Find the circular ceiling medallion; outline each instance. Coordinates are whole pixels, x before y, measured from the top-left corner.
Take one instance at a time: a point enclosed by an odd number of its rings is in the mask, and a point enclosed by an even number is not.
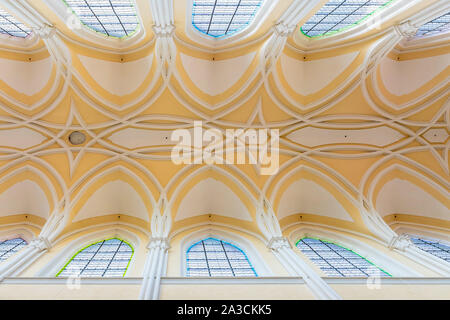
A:
[[[82,133],[78,131],[73,131],[69,136],[69,140],[72,145],[79,145],[83,144],[86,140],[86,136]]]

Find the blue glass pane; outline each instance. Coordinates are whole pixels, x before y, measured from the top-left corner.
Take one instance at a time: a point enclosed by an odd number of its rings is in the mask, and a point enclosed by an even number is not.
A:
[[[17,238],[13,239],[3,241],[0,241],[0,263],[4,261],[17,252],[27,245],[27,242],[21,238]]]
[[[128,244],[121,240],[117,239],[109,239],[92,245],[84,249],[75,255],[57,276],[61,276],[66,277],[70,276],[93,277],[123,277],[127,270],[129,262],[131,259],[133,254],[133,250]]]
[[[450,12],[429,22],[420,27],[416,35],[417,36],[425,36],[432,35],[445,32],[450,30]]]
[[[440,242],[441,241],[436,240],[417,238],[411,237],[411,241],[418,247],[422,250],[427,252],[444,260],[448,262],[450,262],[450,246]]]
[[[26,26],[20,22],[6,11],[1,8],[0,9],[0,33],[9,35],[10,36],[25,38],[26,37],[31,33],[31,29]]]
[[[332,243],[316,239],[308,238],[304,238],[297,243],[297,247],[328,276],[333,277],[363,277],[376,276],[385,277],[391,276],[367,260],[363,258],[354,252]]]
[[[353,26],[365,19],[394,0],[331,0],[323,7],[301,27],[301,31],[308,37],[314,37],[333,34]]]
[[[262,4],[263,0],[194,0],[192,14],[193,15],[192,20],[193,26],[203,33],[213,37],[219,37],[235,33],[245,28],[251,23]]]
[[[257,276],[255,271],[244,252],[237,247],[223,241],[211,238],[208,238],[197,243],[190,247],[187,252],[187,276],[224,277],[224,276],[237,277],[244,277],[242,276],[252,277]]]
[[[63,0],[73,11],[85,25],[96,31],[111,37],[123,38],[131,35],[137,28],[139,24],[137,16],[136,10],[130,0]]]

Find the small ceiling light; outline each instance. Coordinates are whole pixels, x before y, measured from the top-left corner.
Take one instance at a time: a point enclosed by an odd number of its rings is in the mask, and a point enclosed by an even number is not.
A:
[[[72,145],[79,145],[83,144],[86,140],[86,136],[82,133],[78,131],[73,131],[69,136],[69,140]]]

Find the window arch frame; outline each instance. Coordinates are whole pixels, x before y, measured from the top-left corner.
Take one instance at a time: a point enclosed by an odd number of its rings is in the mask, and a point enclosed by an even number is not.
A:
[[[228,267],[225,269],[230,269],[233,275],[232,277],[251,277],[250,275],[246,276],[236,276],[234,270],[235,268],[231,265],[230,260],[227,255],[224,245],[228,245],[232,247],[237,249],[243,256],[248,263],[249,267],[254,272],[254,277],[259,277],[256,271],[246,253],[242,249],[237,246],[226,241],[222,240],[213,237],[209,237],[201,240],[193,244],[187,249],[186,254],[186,261],[188,261],[188,255],[191,249],[202,244],[205,254],[207,254],[209,251],[206,250],[204,242],[211,240],[219,243],[222,245],[223,251],[219,251],[225,253],[226,259],[227,264],[228,262]],[[210,279],[218,276],[211,276],[211,269],[208,264],[208,267],[207,267],[209,274]],[[204,260],[208,263],[208,257],[206,256]],[[188,275],[188,277],[201,277],[199,276],[192,276]],[[188,267],[185,272],[188,273]]]
[[[133,45],[145,38],[146,32],[136,1],[137,0],[130,0],[136,9],[136,15],[138,23],[137,31],[131,35],[123,39],[110,37],[94,30],[89,27],[84,25],[76,14],[75,17],[80,20],[83,27],[78,29],[70,30],[78,36],[88,41],[104,45],[123,49]],[[73,16],[72,10],[67,10],[68,6],[61,0],[42,0],[62,21],[67,21]]]
[[[355,256],[360,258],[364,260],[370,264],[374,267],[378,269],[389,277],[392,277],[392,274],[380,267],[374,263],[353,250],[341,245],[337,244],[336,242],[325,240],[321,238],[317,238],[308,236],[304,236],[306,237],[300,239],[295,243],[295,247],[297,248],[306,256],[300,248],[298,248],[298,244],[305,239],[312,239],[317,240],[324,243],[329,243],[337,246],[344,249],[349,252],[353,253]],[[308,257],[307,258],[314,264],[325,274],[326,274],[326,272],[316,264],[314,263],[315,262]],[[358,267],[354,265],[355,269],[356,269],[365,273],[367,273]],[[341,276],[344,278],[352,278],[352,276]],[[321,259],[327,262],[328,262],[328,259],[323,258]],[[333,277],[335,276],[331,276],[327,275],[327,277]],[[330,251],[334,251],[335,250],[330,249]],[[346,260],[348,259],[344,258],[342,259]],[[340,274],[339,270],[335,269],[339,272]],[[367,276],[370,277],[370,275]]]
[[[83,26],[103,36],[110,38],[116,39],[125,40],[131,37],[136,33],[137,33],[142,26],[140,22],[137,5],[135,0],[128,0],[131,6],[135,9],[136,15],[136,22],[137,24],[135,29],[131,33],[121,37],[110,35],[107,29],[103,26],[102,22],[98,19],[96,13],[91,10],[95,18],[97,18],[100,24],[106,33],[96,30],[88,24],[81,19],[76,13],[73,7],[67,2],[69,0],[61,0],[65,5],[68,9],[66,10],[71,10],[73,15],[75,15]],[[119,16],[115,13],[114,6],[110,3],[113,10],[119,20],[120,24],[126,33],[127,33],[126,29],[124,28]],[[87,7],[90,9],[89,3],[87,3]]]
[[[393,17],[397,17],[400,13],[418,4],[421,0],[410,0],[406,5],[404,0],[397,0],[383,10],[374,15],[372,15],[354,27],[325,37],[319,37],[309,38],[303,35],[299,26],[294,34],[294,43],[295,43],[301,46],[306,46],[311,50],[317,50],[330,47],[337,46],[352,40],[358,39],[363,36],[374,36],[380,33],[380,31],[375,28],[379,24],[383,25],[389,22]],[[385,32],[390,29],[384,29],[386,30],[381,30],[381,32]],[[375,19],[377,19],[377,23],[373,23]]]
[[[0,231],[0,242],[2,242],[6,240],[10,240],[18,238],[20,238],[26,241],[27,245],[35,238],[35,234],[30,230],[24,227],[25,228],[19,227],[21,228],[15,228],[10,230]],[[22,247],[19,251],[15,252],[12,256],[5,260],[4,261],[0,261],[0,265],[18,253],[26,247]]]
[[[422,249],[415,244],[412,240],[411,238],[428,241],[437,241],[449,247],[450,249],[450,242],[441,239],[433,238],[428,236],[424,236],[416,234],[412,234],[408,233],[407,235],[416,247],[425,252],[445,262],[450,264],[450,260],[448,261],[445,260],[427,251]]]
[[[444,233],[440,233],[439,230],[431,230],[427,228],[422,227],[418,225],[405,225],[402,224],[393,226],[395,232],[400,235],[405,235],[409,237],[407,238],[415,237],[437,241],[443,242],[446,245],[450,246],[450,236]],[[417,247],[422,252],[426,252],[428,257],[436,262],[441,262],[443,261],[450,266],[450,262],[448,262]],[[433,270],[435,269],[431,266],[427,265],[425,266]]]
[[[2,244],[7,241],[15,240],[19,239],[25,242],[25,245],[18,250],[14,251],[10,256],[3,260],[2,259],[3,256],[0,256],[0,265],[16,255],[21,251],[27,246],[28,246],[30,242],[20,236],[16,236],[12,237],[9,237],[4,239],[0,239],[0,248]],[[11,251],[10,249],[9,251]]]
[[[32,231],[25,228],[13,228],[15,229],[7,230],[0,232],[0,241],[2,241],[16,238],[20,238],[24,239],[27,243],[29,243],[35,238],[35,234]]]
[[[319,226],[309,227],[311,226],[302,226],[295,229],[289,233],[288,237],[291,243],[296,244],[298,240],[307,237],[314,238],[318,238],[324,241],[330,242],[345,248],[349,248],[360,256],[372,263],[377,267],[388,273],[393,277],[422,277],[423,275],[409,266],[404,264],[387,254],[375,248],[370,244],[356,239],[356,237],[360,237],[381,245],[385,247],[384,243],[377,239],[357,232],[350,232],[350,235],[344,233],[348,233],[348,231],[338,229],[334,230]],[[310,261],[301,251],[296,245],[294,245],[294,250]],[[324,278],[328,277],[321,269],[312,262],[311,262],[320,272],[320,273]]]
[[[32,30],[30,34],[26,37],[25,38],[19,37],[10,36],[10,35],[4,33],[0,33],[0,44],[5,44],[3,45],[9,46],[13,45],[25,49],[31,48],[38,44],[40,40],[39,36]],[[9,13],[11,8],[8,3],[6,2],[7,3],[2,3],[2,8]],[[28,28],[29,26],[31,30],[32,29],[29,25]],[[22,21],[19,22],[23,23]]]
[[[85,248],[93,244],[112,238],[118,238],[129,244],[132,248],[134,252],[128,264],[127,271],[124,278],[127,278],[129,274],[135,271],[137,252],[137,248],[140,248],[141,241],[138,235],[128,230],[120,228],[111,230],[111,229],[94,232],[89,233],[78,238],[75,234],[71,234],[64,238],[60,239],[54,244],[54,248],[58,247],[58,244],[62,242],[71,236],[77,237],[61,248],[50,261],[34,275],[38,277],[44,277],[57,278],[56,276],[66,265],[70,259],[80,252],[81,248]],[[110,279],[108,277],[104,279]]]
[[[430,38],[438,36],[447,35],[450,33],[450,28],[448,28],[444,30],[440,30],[436,32],[435,33],[435,29],[430,31],[426,31],[422,34],[419,35],[419,32],[423,31],[421,29],[423,28],[430,23],[431,23],[446,16],[450,16],[450,12],[447,12],[442,15],[437,17],[434,19],[427,22],[423,24],[419,27],[415,36],[415,38],[422,39],[426,38]]]
[[[216,229],[203,229],[183,237],[180,241],[180,276],[188,278],[196,278],[187,276],[187,250],[196,243],[208,238],[212,238],[223,241],[237,247],[244,253],[257,275],[257,277],[262,277],[273,276],[273,273],[259,252],[254,246],[252,242],[244,237],[235,233]],[[230,277],[230,279],[238,279],[243,277]],[[215,277],[205,277],[208,279],[212,279]],[[254,239],[258,241],[262,239]]]

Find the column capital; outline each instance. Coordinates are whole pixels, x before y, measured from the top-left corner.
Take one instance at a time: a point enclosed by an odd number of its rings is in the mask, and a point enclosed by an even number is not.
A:
[[[414,36],[417,32],[418,28],[412,25],[410,21],[405,21],[407,22],[404,22],[395,26],[395,31],[396,29],[397,33],[403,37],[410,38]]]
[[[176,27],[175,26],[174,24],[168,24],[166,25],[155,25],[154,24],[153,29],[157,37],[172,37]]]
[[[403,234],[404,235],[395,236],[390,240],[388,244],[388,248],[392,250],[395,249],[402,251],[406,251],[404,250],[413,244],[412,242],[407,235]]]
[[[51,242],[45,237],[43,237],[39,236],[31,241],[29,245],[38,249],[41,251],[48,250],[52,247]]]
[[[169,239],[165,238],[151,237],[153,238],[150,238],[149,242],[147,245],[147,249],[151,250],[154,249],[158,248],[164,250],[168,250],[170,247]]]
[[[283,248],[288,248],[288,249],[292,248],[290,243],[288,239],[285,237],[272,237],[269,241],[267,245],[268,248],[275,251],[278,251]]]

